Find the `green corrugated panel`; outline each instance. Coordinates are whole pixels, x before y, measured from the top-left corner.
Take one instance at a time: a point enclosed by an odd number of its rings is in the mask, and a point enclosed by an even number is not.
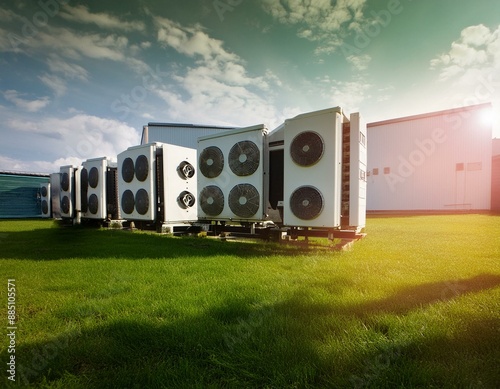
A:
[[[24,218],[41,217],[40,185],[49,181],[48,177],[14,175],[0,174],[0,218]]]

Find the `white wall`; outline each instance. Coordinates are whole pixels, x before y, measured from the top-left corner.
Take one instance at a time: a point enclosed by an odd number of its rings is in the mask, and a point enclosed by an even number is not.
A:
[[[490,209],[491,187],[491,171],[492,129],[491,124],[484,121],[482,112],[489,105],[483,105],[452,110],[369,124],[368,129],[369,146],[368,151],[368,169],[370,174],[368,178],[367,209],[373,211],[421,210]],[[463,163],[463,170],[456,170],[459,163]],[[384,172],[384,168],[389,168],[390,172]],[[378,168],[378,176],[373,170]]]

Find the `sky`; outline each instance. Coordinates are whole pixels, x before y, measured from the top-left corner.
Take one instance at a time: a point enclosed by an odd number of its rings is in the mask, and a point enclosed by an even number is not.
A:
[[[143,126],[150,122],[171,122],[242,127],[264,123],[271,131],[285,120],[305,112],[339,106],[347,113],[358,112],[369,122],[490,102],[493,108],[489,119],[493,121],[493,137],[500,138],[500,2],[496,0],[289,0],[124,0],[120,2],[51,0],[0,1],[0,171],[51,173],[68,164],[77,165],[87,159],[106,156],[113,159],[128,147],[139,144]]]

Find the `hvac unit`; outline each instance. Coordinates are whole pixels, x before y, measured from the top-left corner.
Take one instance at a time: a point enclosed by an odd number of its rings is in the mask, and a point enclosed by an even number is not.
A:
[[[131,147],[117,155],[118,167],[118,180],[120,212],[122,217],[127,220],[150,221],[155,221],[157,213],[156,174],[156,161],[157,145],[153,143],[139,146]]]
[[[342,151],[342,124],[345,119],[341,109],[337,107],[320,111],[300,115],[294,118],[285,121],[284,134],[284,165],[283,212],[284,224],[288,226],[309,227],[336,228],[340,226],[341,217]]]
[[[115,165],[105,157],[86,160],[88,161],[83,161],[80,176],[81,187],[80,186],[82,218],[89,219],[104,220],[108,218],[114,219],[118,219],[116,189],[116,175],[117,169]]]
[[[52,217],[51,190],[51,185],[50,183],[40,184],[40,195],[42,218],[48,218]]]
[[[78,194],[79,192],[79,176],[80,170],[72,165],[68,165],[60,167],[60,208],[61,218],[74,218],[80,216],[76,213],[80,211],[80,199]]]
[[[209,220],[255,222],[266,219],[267,197],[267,189],[265,182],[267,167],[267,130],[263,124],[229,131],[216,135],[198,138],[198,165],[199,169],[198,178],[198,215],[200,219]]]
[[[158,142],[129,148],[118,155],[118,180],[121,217],[127,220],[131,220],[168,223],[182,223],[197,220],[196,199],[196,150],[188,148]]]
[[[181,223],[197,221],[197,182],[196,161],[196,149],[189,148],[168,144],[162,144],[161,152],[158,156],[160,162],[158,165],[162,173],[163,180],[158,190],[158,195],[160,199],[160,220],[164,223]]]

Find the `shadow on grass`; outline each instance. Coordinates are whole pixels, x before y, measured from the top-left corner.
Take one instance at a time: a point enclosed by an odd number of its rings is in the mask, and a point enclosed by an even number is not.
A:
[[[500,276],[492,274],[482,274],[477,276],[466,279],[451,280],[443,282],[426,283],[401,289],[394,294],[384,299],[369,302],[350,308],[353,313],[358,316],[365,316],[382,313],[404,314],[414,309],[427,306],[437,302],[450,300],[462,295],[479,292],[494,288],[500,285]]]
[[[230,255],[243,258],[258,257],[265,257],[271,255],[294,255],[310,251],[305,248],[287,246],[274,243],[235,242],[223,241],[210,238],[186,237],[175,237],[162,235],[154,233],[136,232],[121,230],[107,230],[91,229],[80,227],[68,227],[64,228],[49,228],[7,233],[1,244],[0,259],[56,260],[72,258],[100,259],[115,258],[131,259],[199,257],[222,255]]]
[[[366,335],[349,337],[352,344],[324,353],[319,345],[330,337],[338,337],[353,327],[360,327],[360,318],[332,313],[332,306],[314,303],[306,291],[267,305],[251,299],[229,299],[199,315],[172,318],[167,315],[152,315],[144,320],[114,319],[99,323],[98,317],[93,327],[62,334],[50,340],[30,343],[19,343],[16,353],[18,383],[30,387],[85,388],[225,388],[300,387],[317,388],[410,387],[474,387],[495,388],[499,375],[497,368],[500,346],[499,321],[494,319],[479,320],[465,316],[459,318],[464,328],[452,337],[431,336],[406,342],[391,339],[389,334],[370,349],[363,346]],[[4,350],[0,355],[1,360],[7,360],[8,354]],[[317,326],[326,320],[332,321],[327,326]],[[73,323],[72,328],[79,328]]]

